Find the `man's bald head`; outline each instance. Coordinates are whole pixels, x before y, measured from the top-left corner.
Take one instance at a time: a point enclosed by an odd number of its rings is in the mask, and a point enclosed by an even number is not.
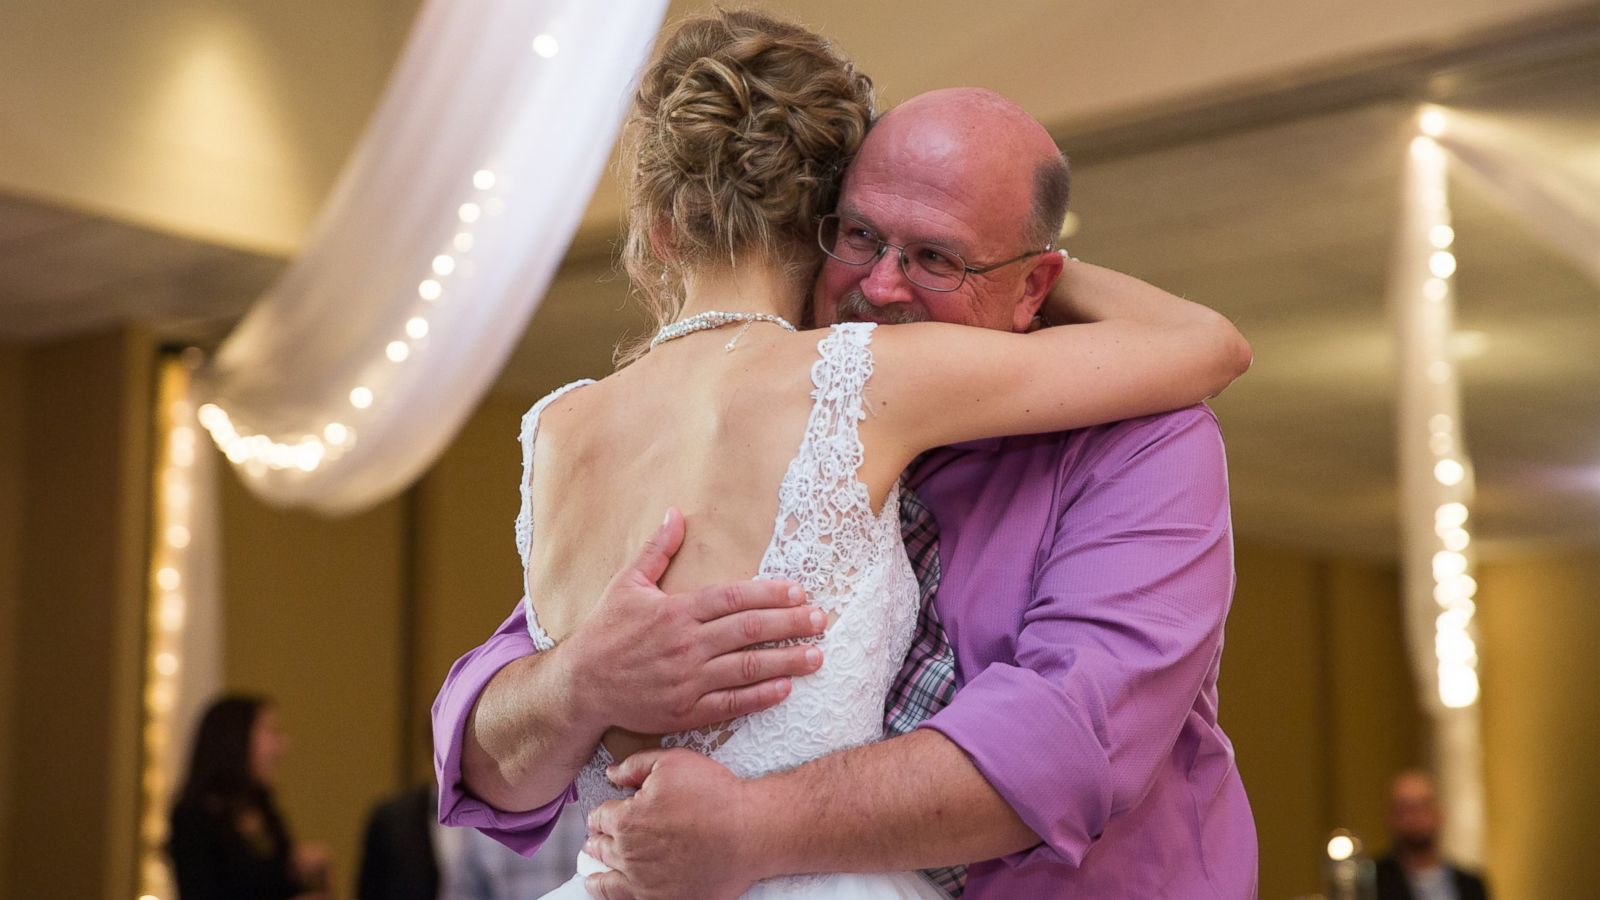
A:
[[[882,116],[866,140],[870,146],[875,137],[929,142],[966,156],[972,165],[983,167],[995,181],[1008,180],[1003,196],[1014,198],[1014,189],[1025,184],[1028,192],[1027,213],[1021,224],[1021,240],[1028,245],[1053,244],[1060,233],[1068,208],[1070,181],[1068,162],[1044,127],[1017,104],[1000,94],[986,88],[964,87],[931,91],[913,97]],[[871,152],[865,144],[861,152]]]
[[[907,278],[901,251],[881,253],[873,263],[850,264],[834,259],[825,260],[814,294],[816,321],[820,324],[859,319],[887,322],[933,320],[1015,331],[1026,331],[1062,270],[1062,258],[1046,250],[1053,245],[1065,215],[1068,190],[1067,164],[1045,129],[1011,101],[987,89],[963,88],[935,91],[914,97],[883,116],[870,130],[845,175],[837,212],[844,220],[894,246],[926,244],[960,257],[968,272],[959,286],[947,293],[928,289]]]

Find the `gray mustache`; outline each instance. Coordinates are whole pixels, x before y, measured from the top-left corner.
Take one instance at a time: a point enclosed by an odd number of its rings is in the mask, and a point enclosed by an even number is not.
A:
[[[837,304],[836,317],[838,321],[872,321],[888,324],[903,324],[927,321],[929,315],[907,304],[896,304],[885,306],[876,306],[869,301],[858,288],[849,292]]]

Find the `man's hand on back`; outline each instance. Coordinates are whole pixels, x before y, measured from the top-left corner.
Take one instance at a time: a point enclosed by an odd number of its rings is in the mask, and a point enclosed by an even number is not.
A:
[[[469,791],[491,806],[513,812],[537,808],[553,800],[593,753],[604,731],[613,727],[645,734],[664,734],[708,726],[776,705],[790,693],[790,678],[815,672],[823,661],[814,645],[758,646],[822,633],[826,619],[821,611],[804,605],[800,587],[786,581],[752,580],[668,594],[657,584],[683,543],[685,527],[681,513],[674,509],[634,560],[614,577],[593,609],[554,650],[507,664],[487,683],[467,721],[462,757],[463,779]]]
[[[684,517],[674,508],[634,562],[616,575],[591,613],[565,642],[563,655],[572,673],[574,693],[609,726],[646,734],[662,734],[703,727],[770,707],[788,695],[790,677],[811,674],[821,665],[821,653],[813,646],[756,647],[752,645],[820,634],[826,621],[823,612],[803,605],[802,589],[790,582],[755,580],[712,586],[687,593],[666,594],[656,584],[684,540]]]

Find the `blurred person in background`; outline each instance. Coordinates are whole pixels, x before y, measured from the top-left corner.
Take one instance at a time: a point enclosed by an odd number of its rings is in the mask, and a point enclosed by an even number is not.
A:
[[[1408,770],[1397,775],[1391,784],[1387,817],[1392,842],[1390,854],[1377,862],[1376,879],[1378,900],[1487,900],[1489,895],[1483,878],[1449,862],[1439,850],[1438,839],[1443,817],[1433,776],[1419,770]]]
[[[574,805],[565,811],[545,844],[553,850],[526,858],[473,828],[450,828],[437,823],[437,787],[430,783],[395,795],[375,806],[368,821],[357,889],[358,900],[515,900],[536,897],[555,888],[575,875],[577,855],[587,834],[580,810]]]
[[[276,711],[265,697],[233,694],[217,700],[207,709],[197,732],[184,784],[171,812],[170,852],[180,900],[325,900],[330,855],[322,844],[295,844],[272,795],[279,760],[289,745]]]

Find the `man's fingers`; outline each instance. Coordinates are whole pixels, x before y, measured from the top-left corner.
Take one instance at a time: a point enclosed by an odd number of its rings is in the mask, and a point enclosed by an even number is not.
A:
[[[604,803],[589,815],[586,821],[587,827],[591,835],[614,835],[616,831],[616,820],[626,800],[613,800]]]
[[[793,689],[788,678],[778,678],[739,688],[713,691],[702,696],[690,714],[696,722],[689,727],[703,727],[750,714],[775,705],[787,697]]]
[[[691,608],[698,621],[707,622],[746,610],[800,606],[804,599],[804,593],[799,586],[789,582],[770,580],[750,580],[706,587],[694,592],[691,599]]]
[[[706,694],[727,691],[779,679],[809,675],[816,671],[823,663],[821,651],[813,645],[800,645],[739,651],[722,655],[705,664],[701,691]]]
[[[620,872],[610,871],[589,876],[585,880],[585,887],[591,896],[603,900],[637,900],[626,879]]]
[[[791,608],[746,610],[710,621],[702,631],[704,646],[709,656],[716,657],[759,644],[821,635],[825,628],[828,616],[819,609],[804,606]]]
[[[669,751],[664,749],[642,750],[630,755],[620,762],[607,769],[607,778],[618,787],[638,789],[643,786],[646,779],[653,770],[657,762]]]
[[[650,584],[656,584],[665,572],[672,558],[681,547],[685,533],[685,523],[681,513],[676,507],[668,509],[661,525],[647,542],[629,567]]]

